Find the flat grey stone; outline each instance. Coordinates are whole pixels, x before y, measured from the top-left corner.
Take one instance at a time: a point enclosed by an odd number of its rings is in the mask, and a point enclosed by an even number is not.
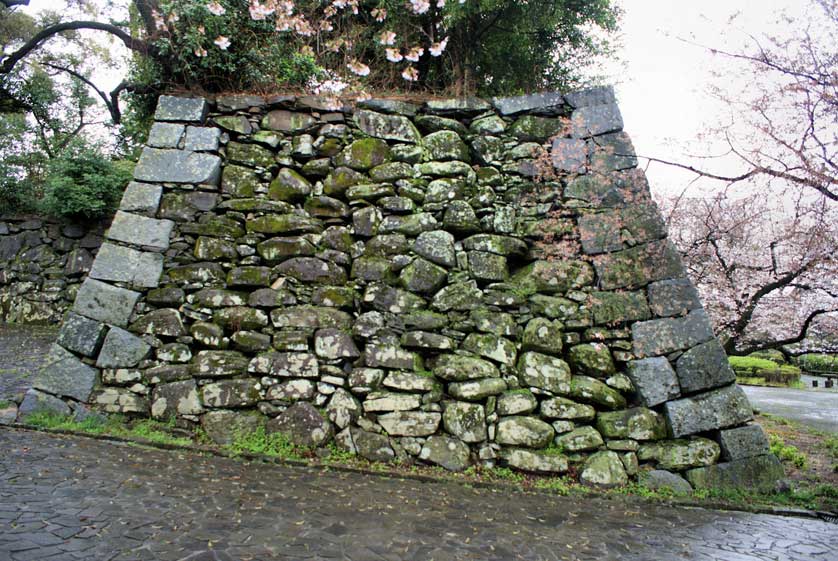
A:
[[[692,348],[679,357],[676,363],[676,370],[683,394],[687,394],[706,389],[722,386],[735,381],[735,375],[730,367],[726,354],[716,338]]]
[[[624,170],[636,167],[638,162],[633,145],[629,136],[623,132],[615,132],[597,136],[589,141],[589,148],[591,156],[591,170],[600,173],[605,173]]]
[[[57,344],[53,344],[50,348],[49,355],[43,367],[33,379],[33,388],[59,396],[70,397],[82,402],[87,401],[98,379],[98,374],[97,370],[83,363],[74,355]]]
[[[87,357],[95,357],[103,341],[108,327],[102,323],[77,314],[73,312],[69,312],[65,319],[57,336],[56,343],[68,350]]]
[[[209,411],[201,416],[201,426],[213,442],[222,446],[232,444],[238,436],[252,433],[265,425],[266,419],[263,415],[255,411],[239,412],[241,411],[220,410],[218,411]]]
[[[151,411],[152,416],[159,419],[167,419],[182,415],[198,415],[203,413],[203,409],[195,380],[187,380],[157,385],[153,391]]]
[[[260,96],[243,94],[234,94],[230,95],[219,96],[216,100],[219,109],[227,111],[237,111],[252,108],[260,108],[266,106],[266,99]]]
[[[679,475],[669,471],[657,470],[645,471],[638,475],[638,482],[642,485],[651,490],[669,490],[679,494],[687,494],[691,493],[693,489],[689,482]]]
[[[720,431],[719,436],[722,458],[727,461],[736,460],[767,454],[769,453],[769,442],[761,426],[754,424]]]
[[[355,112],[354,119],[356,123],[363,132],[373,137],[388,140],[393,140],[414,143],[418,142],[421,136],[411,121],[406,117],[399,115],[389,115],[361,109]]]
[[[74,311],[81,315],[110,324],[122,327],[126,326],[136,303],[141,293],[113,286],[94,279],[87,278],[79,288],[74,305]]]
[[[698,292],[689,279],[679,279],[665,280],[652,283],[647,287],[650,308],[656,316],[664,317],[682,315],[692,310],[701,308],[701,302]]]
[[[159,250],[166,250],[169,246],[169,239],[174,223],[170,220],[163,220],[146,217],[118,210],[107,233],[109,239]]]
[[[196,152],[209,151],[214,152],[218,150],[221,132],[220,129],[213,127],[204,127],[188,126],[186,129],[186,137],[183,150]]]
[[[163,270],[163,255],[158,253],[144,252],[106,242],[102,245],[90,271],[89,276],[95,279],[110,281],[131,283],[135,287],[157,287]]]
[[[669,240],[657,240],[620,251],[602,254],[594,256],[593,261],[599,280],[599,287],[603,290],[611,290],[621,288],[636,288],[644,286],[651,282],[684,276],[685,272],[678,251]]]
[[[426,441],[420,452],[420,459],[436,464],[450,471],[461,471],[467,468],[471,464],[469,446],[458,439],[444,436],[430,436]]]
[[[160,121],[172,121],[201,122],[205,119],[208,109],[208,105],[205,99],[201,98],[189,98],[164,95],[159,97],[157,107],[154,116],[155,120]]]
[[[575,138],[586,138],[613,132],[621,131],[623,128],[623,120],[619,109],[616,104],[601,104],[577,108],[573,113],[571,119],[571,135]]]
[[[612,104],[616,103],[616,97],[612,86],[600,86],[564,94],[564,100],[574,108],[578,108],[604,104]]]
[[[752,419],[752,408],[741,388],[736,384],[690,397],[667,402],[664,407],[670,430],[675,438],[707,431],[729,427],[744,423]]]
[[[382,99],[370,99],[358,102],[357,106],[362,108],[384,113],[411,116],[415,116],[419,110],[419,106],[415,104],[396,100]]]
[[[653,357],[629,362],[627,372],[641,403],[648,407],[655,406],[680,396],[680,390],[676,373],[665,357]]]
[[[565,102],[564,96],[557,92],[540,93],[527,95],[507,97],[497,97],[492,99],[492,103],[501,115],[512,115],[523,112],[540,113],[551,112],[559,109]]]
[[[708,341],[714,337],[711,324],[704,310],[694,310],[684,317],[680,318],[666,318],[632,323],[632,345],[635,356],[639,358],[664,355],[675,351],[688,349],[701,343]]]
[[[50,412],[64,416],[68,416],[72,413],[70,407],[62,400],[53,396],[30,388],[24,395],[24,399],[18,408],[18,422],[25,423],[30,415],[35,412]]]
[[[162,186],[135,182],[130,182],[124,192],[119,208],[120,210],[132,212],[148,216],[153,216],[158,210],[163,191]]]
[[[134,178],[140,181],[155,183],[165,182],[172,183],[204,184],[219,185],[221,169],[221,159],[216,155],[182,150],[162,149],[148,147],[143,149],[141,156],[134,170]]]
[[[96,363],[98,368],[129,368],[135,366],[148,355],[151,347],[140,338],[125,330],[117,327],[112,327],[108,332]]]
[[[456,263],[456,254],[454,246],[455,237],[450,233],[442,230],[433,230],[435,231],[422,232],[416,239],[413,245],[413,250],[419,255],[432,262],[445,267],[453,267]]]
[[[589,146],[586,141],[579,139],[558,138],[553,141],[550,154],[553,166],[557,171],[568,173],[585,173],[588,164]]]
[[[707,488],[716,489],[741,489],[751,491],[756,490],[769,491],[774,490],[777,482],[785,476],[782,466],[776,456],[769,454],[722,463],[715,465],[688,470],[685,474],[687,480],[697,489]]]
[[[146,145],[151,147],[160,148],[178,148],[182,137],[185,131],[184,125],[180,124],[159,122],[155,122],[150,129]]]

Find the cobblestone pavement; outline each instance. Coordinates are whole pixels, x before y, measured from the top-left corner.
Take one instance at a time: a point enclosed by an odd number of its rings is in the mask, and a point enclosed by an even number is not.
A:
[[[429,483],[326,470],[245,463],[241,461],[9,429],[0,429],[0,560],[187,560],[191,561],[339,559],[362,560],[666,560],[835,560],[838,549],[838,526],[813,520],[642,504],[630,500],[576,499],[469,487],[447,483]]]
[[[58,332],[58,328],[51,326],[20,325],[0,323],[0,400],[9,399],[17,393],[22,392],[30,387],[30,380],[39,369],[46,359],[48,351]]]

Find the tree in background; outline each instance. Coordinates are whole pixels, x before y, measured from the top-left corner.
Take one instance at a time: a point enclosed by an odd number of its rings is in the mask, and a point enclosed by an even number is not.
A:
[[[804,342],[836,351],[817,333],[838,320],[838,212],[822,198],[814,203],[801,198],[791,202],[780,196],[765,193],[738,198],[723,193],[713,198],[667,198],[661,202],[672,240],[680,250],[690,277],[696,285],[726,351],[730,354],[747,354],[754,351],[784,347]]]

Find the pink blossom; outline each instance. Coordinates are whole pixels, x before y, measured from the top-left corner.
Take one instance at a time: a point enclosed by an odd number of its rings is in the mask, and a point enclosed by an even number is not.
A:
[[[429,54],[434,57],[439,57],[445,49],[447,45],[449,37],[446,38],[439,42],[432,44],[429,48]]]
[[[352,60],[351,62],[347,64],[347,67],[350,71],[359,76],[367,76],[370,72],[370,67],[356,60]]]
[[[412,10],[415,14],[423,14],[427,12],[430,8],[430,4],[429,0],[409,0],[410,6]]]
[[[250,0],[249,11],[251,19],[258,21],[264,20],[264,19],[275,11],[275,7],[271,5],[265,5],[257,0]]]
[[[387,16],[387,12],[386,8],[378,7],[380,8],[375,8],[371,10],[371,14],[376,20],[376,21],[380,23],[386,20]]]
[[[396,37],[396,33],[392,31],[382,31],[379,37],[379,44],[387,46],[390,46],[394,45]]]
[[[216,16],[220,16],[226,13],[225,9],[220,3],[216,1],[211,1],[207,6],[208,11],[212,14]]]
[[[424,48],[417,46],[410,49],[404,56],[405,59],[413,62],[417,62],[424,52]]]
[[[228,37],[223,36],[219,36],[214,40],[214,44],[223,50],[227,50],[231,43]]]
[[[394,63],[400,62],[404,58],[398,49],[391,48],[387,48],[385,51],[387,60]]]
[[[410,66],[403,71],[400,75],[407,81],[414,81],[418,80],[419,76],[418,72],[415,67]]]
[[[204,57],[208,54],[205,48],[197,48],[193,51],[196,57]]]
[[[444,8],[446,4],[446,0],[437,0],[436,4],[437,8]]]

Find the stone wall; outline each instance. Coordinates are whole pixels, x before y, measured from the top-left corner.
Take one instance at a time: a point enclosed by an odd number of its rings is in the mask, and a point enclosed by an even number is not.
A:
[[[565,95],[547,94],[492,100],[434,100],[420,105],[377,99],[339,107],[317,98],[237,96],[212,100],[161,97],[148,143],[92,269],[59,336],[51,367],[44,370],[20,411],[49,403],[85,414],[87,404],[95,409],[166,419],[202,428],[218,443],[230,442],[236,432],[262,427],[316,448],[331,442],[371,460],[432,463],[456,471],[473,464],[502,465],[533,472],[569,473],[591,485],[619,485],[641,475],[703,486],[772,483],[782,473],[739,387],[654,205],[609,87]]]
[[[0,217],[0,323],[18,323],[57,324],[72,305],[78,288],[91,266],[102,239],[105,225],[95,225],[60,222],[36,216],[9,215]]]

